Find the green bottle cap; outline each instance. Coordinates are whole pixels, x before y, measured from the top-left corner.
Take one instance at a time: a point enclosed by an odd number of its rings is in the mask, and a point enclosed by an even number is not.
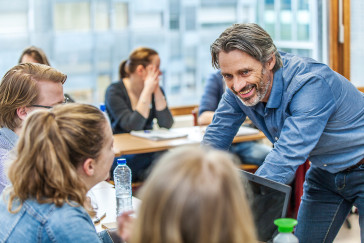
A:
[[[297,226],[297,220],[290,218],[282,218],[274,220],[274,224],[278,226],[278,231],[281,233],[288,233],[293,232],[293,229],[296,224]]]

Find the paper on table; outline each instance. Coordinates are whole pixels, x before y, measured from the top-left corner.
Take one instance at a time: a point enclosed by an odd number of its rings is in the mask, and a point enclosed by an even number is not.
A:
[[[161,140],[166,140],[170,139],[187,137],[188,135],[187,133],[171,131],[172,130],[164,130],[160,129],[162,130],[151,130],[135,131],[131,131],[130,134],[134,136],[145,138],[156,141]]]
[[[239,136],[250,135],[259,133],[259,130],[254,128],[243,126],[241,126],[238,131],[236,135],[237,136]]]
[[[243,126],[241,126],[238,131],[236,135],[236,136],[240,136],[256,134],[259,133],[259,130],[254,128]],[[204,134],[208,126],[204,127],[203,128],[203,132]]]

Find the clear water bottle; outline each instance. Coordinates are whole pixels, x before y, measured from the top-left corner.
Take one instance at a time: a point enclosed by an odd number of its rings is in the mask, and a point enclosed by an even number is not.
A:
[[[283,218],[279,219],[274,220],[274,224],[278,226],[278,231],[280,233],[276,235],[273,240],[273,243],[298,243],[299,241],[297,237],[292,233],[295,225],[297,225],[297,220],[289,218]]]
[[[126,160],[122,158],[118,158],[120,159],[117,159],[117,164],[118,164],[113,173],[115,186],[116,196],[116,211],[117,215],[119,215],[123,212],[125,211],[132,210],[132,187],[131,185],[132,177],[130,168],[126,165]]]

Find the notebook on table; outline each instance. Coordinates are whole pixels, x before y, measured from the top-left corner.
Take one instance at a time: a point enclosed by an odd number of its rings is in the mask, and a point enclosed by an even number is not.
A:
[[[241,174],[244,187],[246,191],[248,201],[250,205],[254,220],[257,233],[258,240],[264,242],[271,242],[274,237],[278,232],[277,227],[274,223],[275,219],[286,217],[287,210],[291,192],[291,187],[287,185],[276,182],[250,173],[245,171],[241,170]]]
[[[149,130],[135,131],[131,131],[130,134],[134,136],[140,137],[155,141],[172,139],[179,138],[187,137],[188,135],[187,133],[179,132],[172,130],[167,130],[162,129],[158,130]]]

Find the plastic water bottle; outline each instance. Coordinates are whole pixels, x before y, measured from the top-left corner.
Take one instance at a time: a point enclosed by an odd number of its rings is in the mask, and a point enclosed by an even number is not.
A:
[[[297,225],[297,220],[289,218],[282,218],[280,219],[276,219],[274,222],[274,224],[278,226],[278,230],[279,234],[276,235],[273,240],[273,243],[298,243],[299,241],[297,237],[292,233],[293,231],[294,226]]]
[[[115,186],[116,196],[116,211],[117,215],[119,215],[123,212],[125,211],[132,210],[132,199],[131,172],[130,168],[126,165],[126,160],[122,158],[118,158],[120,159],[117,159],[117,164],[118,164],[113,173]]]

